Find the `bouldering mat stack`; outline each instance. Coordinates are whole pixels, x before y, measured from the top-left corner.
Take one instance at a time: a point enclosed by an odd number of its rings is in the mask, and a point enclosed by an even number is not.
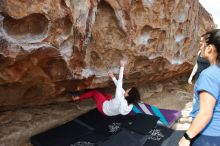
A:
[[[146,103],[141,102],[139,103],[134,105],[132,111],[128,114],[133,115],[137,114],[139,113],[151,115],[157,116],[161,119],[159,119],[159,123],[160,123],[165,126],[170,127],[174,124],[174,122],[178,120],[181,116],[181,112],[176,110],[166,109],[162,109],[152,105],[150,105]]]

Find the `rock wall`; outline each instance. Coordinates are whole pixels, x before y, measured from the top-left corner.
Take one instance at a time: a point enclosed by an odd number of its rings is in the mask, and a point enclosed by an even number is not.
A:
[[[201,34],[215,26],[209,13],[199,4],[198,0],[89,0],[1,0],[0,3],[0,103],[0,109],[43,104],[66,101],[69,91],[92,88],[113,86],[107,75],[108,70],[110,69],[117,74],[120,58],[127,58],[129,63],[126,67],[124,83],[129,86],[161,81],[185,74],[190,72],[198,50],[198,41]]]

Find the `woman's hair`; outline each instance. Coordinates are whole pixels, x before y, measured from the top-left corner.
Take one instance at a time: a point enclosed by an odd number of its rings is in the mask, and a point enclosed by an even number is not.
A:
[[[217,56],[216,60],[218,65],[220,66],[220,29],[214,29],[212,30],[207,32],[200,37],[204,37],[205,41],[207,44],[207,45],[211,45],[210,44],[215,46],[217,54]]]
[[[135,87],[133,87],[129,90],[128,95],[125,99],[127,100],[128,104],[134,104],[139,102],[140,100],[140,94],[137,88]]]

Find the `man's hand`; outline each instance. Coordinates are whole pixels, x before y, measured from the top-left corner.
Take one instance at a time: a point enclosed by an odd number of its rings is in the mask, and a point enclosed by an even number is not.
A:
[[[109,77],[113,78],[114,76],[114,75],[112,71],[109,71],[108,74]]]

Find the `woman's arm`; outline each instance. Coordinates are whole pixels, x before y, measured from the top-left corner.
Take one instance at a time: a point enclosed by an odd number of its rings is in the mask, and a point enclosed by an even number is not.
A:
[[[199,112],[193,121],[191,125],[187,131],[186,133],[188,134],[190,138],[193,138],[201,132],[207,125],[211,119],[213,114],[213,112],[215,105],[216,101],[215,97],[214,97],[209,93],[205,91],[203,91],[199,94],[200,100],[200,107]],[[179,145],[180,146],[188,146],[190,145],[190,141],[185,139],[184,137],[180,140]]]
[[[124,97],[122,90],[123,88],[122,87],[123,77],[124,67],[126,63],[124,60],[121,60],[120,63],[121,68],[120,66],[120,68],[118,81],[117,82],[116,89],[115,98],[120,98],[120,100],[123,96]]]
[[[195,66],[194,66],[189,78],[188,81],[189,84],[192,84],[192,79],[193,77],[196,73],[198,69],[198,64],[196,62]]]
[[[112,71],[110,71],[108,72],[109,78],[110,76],[113,82],[114,82],[115,86],[117,86],[118,82]],[[125,91],[122,87],[122,92],[124,95]]]
[[[108,74],[109,78],[110,76],[113,82],[114,82],[115,86],[117,86],[117,80],[114,75],[112,71],[109,71]]]
[[[192,84],[192,79],[193,77],[196,73],[198,69],[198,65],[197,62],[194,66],[189,78],[188,79],[188,83],[191,84]],[[201,52],[199,49],[197,56],[199,57]]]

